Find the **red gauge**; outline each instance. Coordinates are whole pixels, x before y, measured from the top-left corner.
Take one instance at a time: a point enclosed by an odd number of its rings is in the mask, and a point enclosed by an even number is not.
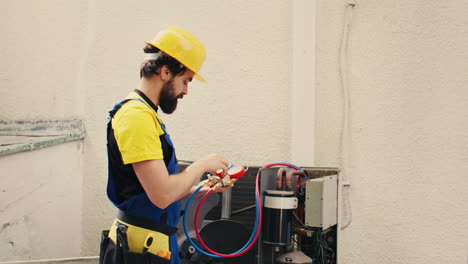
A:
[[[227,173],[231,179],[238,179],[245,175],[246,169],[242,166],[235,166],[231,168],[227,171]]]

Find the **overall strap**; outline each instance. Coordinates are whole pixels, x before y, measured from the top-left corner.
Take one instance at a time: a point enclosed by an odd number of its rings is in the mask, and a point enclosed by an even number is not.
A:
[[[115,114],[122,106],[122,105],[131,100],[136,100],[141,102],[146,105],[148,105],[144,101],[138,98],[128,98],[130,99],[125,99],[123,100],[119,103],[115,105],[113,109],[109,111],[109,122],[112,119]]]

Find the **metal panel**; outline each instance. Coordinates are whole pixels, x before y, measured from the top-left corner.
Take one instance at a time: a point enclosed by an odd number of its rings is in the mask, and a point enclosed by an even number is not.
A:
[[[306,186],[305,214],[305,222],[306,226],[317,227],[322,227],[322,189],[323,181],[322,177],[317,179],[314,179],[307,181]]]
[[[337,180],[337,174],[332,176],[327,176],[323,178],[323,190],[322,213],[322,219],[323,229],[326,229],[332,226],[337,224],[337,195],[338,191]]]
[[[322,178],[312,179],[306,182],[306,188],[305,215],[305,225],[312,227],[319,227],[326,229],[337,224],[337,175],[332,175],[330,176],[325,176]]]

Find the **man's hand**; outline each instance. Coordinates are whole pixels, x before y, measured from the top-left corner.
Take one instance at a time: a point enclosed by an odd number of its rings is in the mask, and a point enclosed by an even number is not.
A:
[[[236,179],[232,179],[231,182],[231,184],[227,186],[222,186],[222,185],[218,187],[213,189],[214,192],[223,192],[233,187],[235,182],[238,180]]]
[[[201,172],[200,177],[203,173],[207,172],[212,174],[215,175],[217,170],[222,169],[224,174],[226,173],[229,165],[229,162],[221,156],[217,154],[211,154],[201,159],[196,161],[187,167],[187,170],[192,171],[190,170],[195,170],[199,172]]]
[[[231,183],[233,183],[229,186],[221,186],[213,189],[213,192],[219,192],[217,193],[223,192],[233,187],[234,186],[234,182],[238,180],[234,179]],[[206,194],[208,191],[212,189],[211,187],[207,186],[203,186],[197,193],[194,197],[200,197]],[[190,192],[184,197],[188,198],[199,186],[193,186],[190,190]]]

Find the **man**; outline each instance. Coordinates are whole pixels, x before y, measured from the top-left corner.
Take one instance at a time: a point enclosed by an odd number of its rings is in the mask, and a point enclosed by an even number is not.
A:
[[[114,222],[108,234],[104,234],[101,244],[100,263],[181,263],[178,254],[178,248],[175,236],[176,226],[180,218],[181,198],[186,197],[195,189],[194,185],[205,172],[214,174],[221,168],[225,173],[228,168],[228,161],[216,154],[209,155],[191,164],[183,171],[179,173],[175,149],[163,123],[157,112],[159,108],[165,113],[169,114],[175,111],[179,99],[188,94],[188,85],[193,78],[204,81],[199,72],[206,55],[204,46],[195,36],[183,29],[176,27],[170,27],[159,32],[153,40],[148,42],[144,49],[147,57],[141,66],[139,86],[111,111],[107,130],[109,170],[107,193],[110,200],[119,210],[118,218]],[[224,187],[216,191],[225,191]]]

